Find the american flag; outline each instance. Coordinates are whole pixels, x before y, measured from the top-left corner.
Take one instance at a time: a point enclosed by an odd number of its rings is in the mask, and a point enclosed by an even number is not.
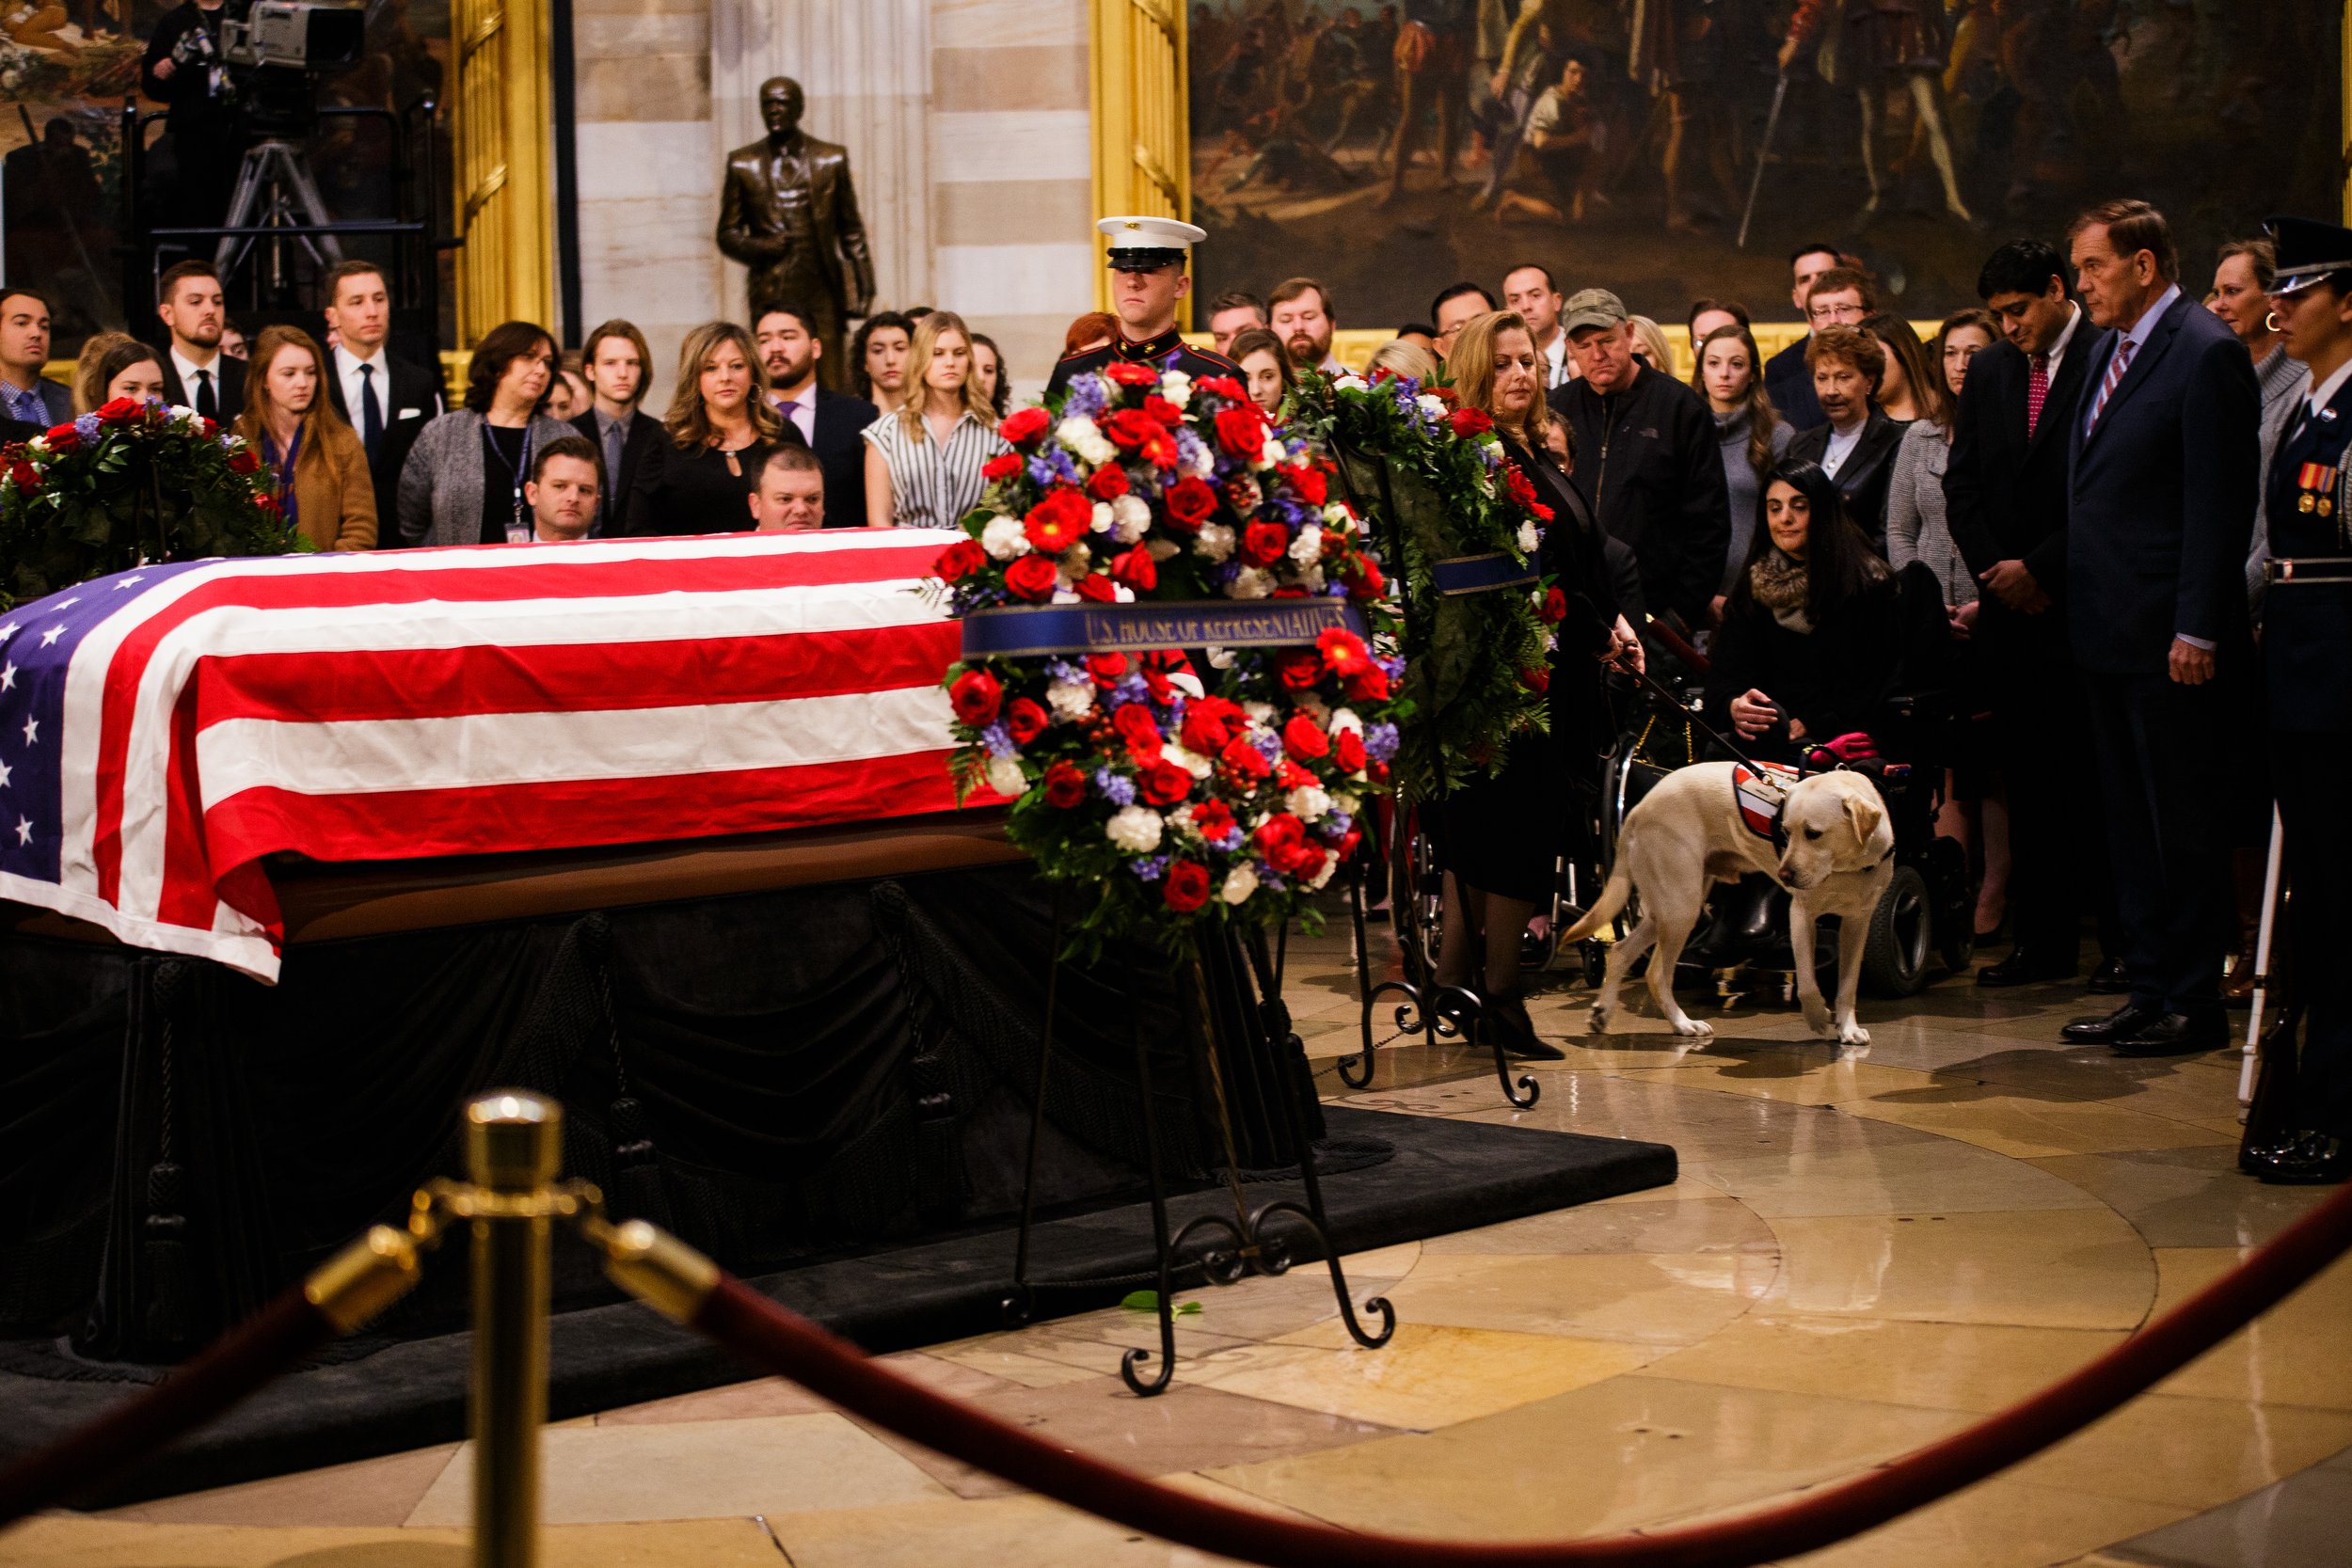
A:
[[[797,535],[741,535],[204,561],[139,568],[0,612],[0,897],[87,919],[133,945],[213,958],[267,981],[278,974],[282,927],[262,858],[282,850],[326,862],[358,862],[660,841],[895,816],[952,807],[950,711],[938,681],[959,653],[958,625],[914,591],[953,531],[843,531]]]

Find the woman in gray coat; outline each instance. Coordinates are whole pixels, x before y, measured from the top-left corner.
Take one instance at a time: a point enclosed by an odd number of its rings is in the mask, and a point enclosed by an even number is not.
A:
[[[524,541],[532,538],[532,522],[521,493],[537,449],[576,431],[540,412],[554,382],[555,350],[549,334],[531,323],[508,322],[487,333],[472,355],[464,405],[432,420],[420,432],[402,470],[396,498],[400,539],[406,545],[445,546]]]
[[[1942,585],[1947,609],[1956,612],[1979,601],[1979,586],[1949,532],[1943,483],[1949,457],[1954,410],[1972,355],[1999,341],[1998,325],[1989,312],[1970,307],[1947,318],[1929,348],[1929,374],[1940,374],[1949,393],[1945,398],[1918,397],[1923,415],[1907,428],[1896,456],[1887,506],[1887,560],[1899,571],[1915,560],[1929,566]]]
[[[1728,499],[1732,536],[1713,605],[1719,617],[1727,594],[1744,571],[1759,514],[1763,481],[1795,437],[1793,428],[1780,419],[1764,390],[1757,347],[1747,327],[1734,324],[1712,329],[1694,349],[1693,387],[1705,398],[1715,419]]]

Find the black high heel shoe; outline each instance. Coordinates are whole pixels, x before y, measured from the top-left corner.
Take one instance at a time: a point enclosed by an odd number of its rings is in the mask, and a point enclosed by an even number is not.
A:
[[[1535,1033],[1522,998],[1514,994],[1505,996],[1486,996],[1480,1022],[1483,1030],[1495,1031],[1506,1053],[1518,1059],[1559,1061],[1566,1058],[1564,1051],[1542,1040]]]

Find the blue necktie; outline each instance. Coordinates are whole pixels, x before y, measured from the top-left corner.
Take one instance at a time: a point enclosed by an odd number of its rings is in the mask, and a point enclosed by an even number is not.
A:
[[[384,429],[382,405],[373,384],[373,366],[363,363],[358,367],[362,379],[361,398],[361,435],[366,454],[372,465],[376,461]]]

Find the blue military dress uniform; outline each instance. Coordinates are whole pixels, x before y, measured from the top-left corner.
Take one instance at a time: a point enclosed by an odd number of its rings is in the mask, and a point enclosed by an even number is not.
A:
[[[2344,799],[2352,775],[2352,582],[2276,580],[2265,595],[2262,651],[2267,687],[2272,762],[2293,901],[2288,926],[2288,979],[2305,1009],[2304,1035],[2283,1133],[2246,1151],[2247,1167],[2271,1182],[2325,1182],[2352,1177],[2352,997],[2337,972],[2352,942],[2352,805]],[[2265,480],[2270,552],[2274,561],[2352,556],[2352,378],[2345,379],[2317,409],[2305,403],[2278,447]],[[2275,219],[2271,226],[2279,252],[2273,295],[2286,297],[2316,285],[2352,293],[2352,230],[2302,220]]]

